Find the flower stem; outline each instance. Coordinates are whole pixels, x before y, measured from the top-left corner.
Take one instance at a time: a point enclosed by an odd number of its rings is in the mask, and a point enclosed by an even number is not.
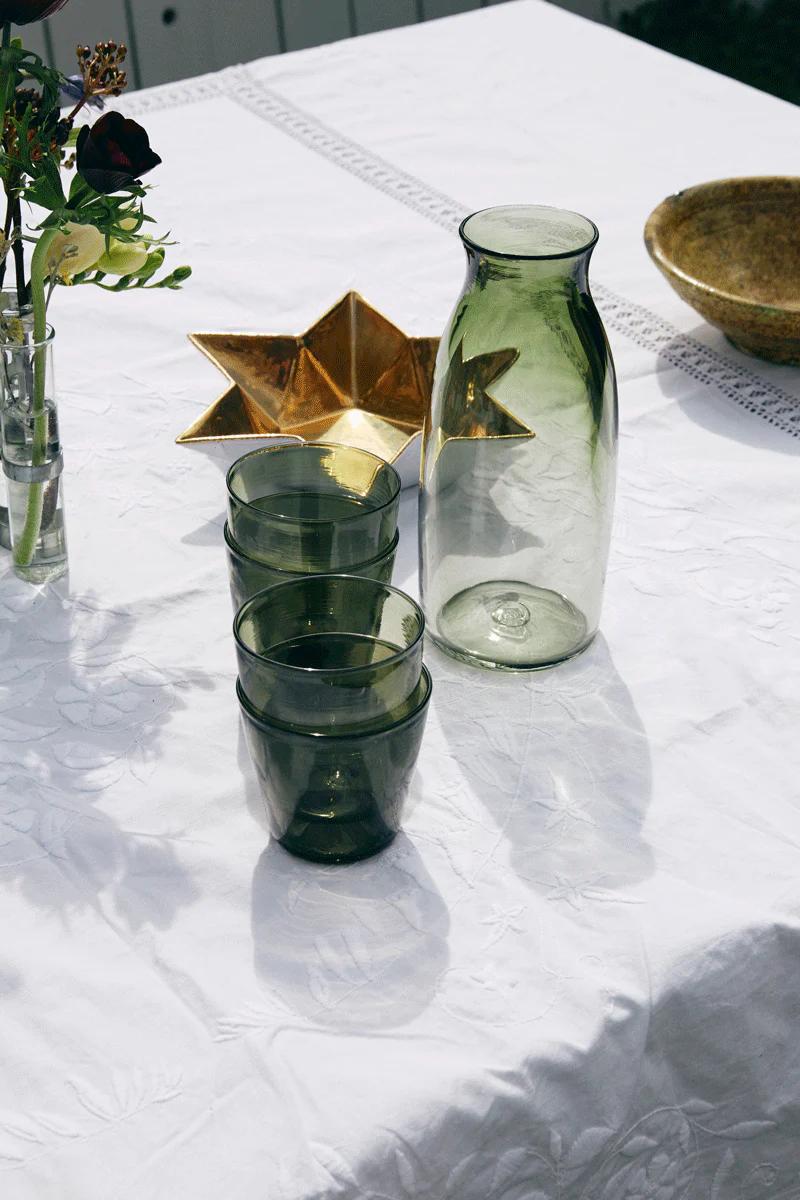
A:
[[[6,114],[11,82],[11,71],[6,62],[6,56],[10,43],[11,27],[9,22],[3,24],[0,36],[0,121],[3,125],[0,129],[0,143],[4,142]],[[13,208],[13,190],[9,186],[9,178],[3,178],[3,184],[7,200],[6,219],[4,225],[4,235],[7,239],[11,228],[11,223]],[[5,256],[0,266],[0,288],[4,280],[6,265]]]
[[[14,230],[13,251],[15,267],[18,307],[21,312],[27,302],[27,289],[25,279],[25,264],[24,245],[22,239],[22,226],[21,205],[19,196],[15,195],[13,203],[13,222]]]
[[[87,97],[84,95],[69,114],[66,119],[69,123],[72,123],[77,115],[87,102]]]
[[[48,417],[46,406],[47,331],[45,285],[48,272],[48,252],[58,229],[45,229],[41,235],[31,260],[31,299],[34,323],[34,373],[32,467],[40,466],[45,462],[47,447]],[[44,485],[40,481],[29,484],[24,527],[19,538],[14,540],[13,557],[15,565],[25,567],[31,563],[40,534],[43,509]]]
[[[9,98],[9,91],[12,84],[12,72],[6,61],[7,56],[5,52],[9,50],[11,35],[11,26],[9,22],[5,22],[2,27],[2,32],[0,36],[0,51],[2,51],[2,64],[0,68],[0,99],[2,106],[0,113],[4,122]]]

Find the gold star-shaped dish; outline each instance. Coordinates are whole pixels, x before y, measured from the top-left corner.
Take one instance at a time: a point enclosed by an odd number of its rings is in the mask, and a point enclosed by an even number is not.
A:
[[[305,333],[298,336],[230,333],[192,333],[189,338],[228,378],[231,386],[176,441],[184,443],[272,437],[302,441],[330,441],[369,450],[392,463],[420,432],[430,399],[438,338],[408,337],[355,292],[349,292]]]

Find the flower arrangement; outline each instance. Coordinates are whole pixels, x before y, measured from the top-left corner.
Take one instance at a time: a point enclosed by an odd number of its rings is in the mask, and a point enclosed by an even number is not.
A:
[[[185,265],[159,276],[166,254],[167,240],[150,231],[154,221],[143,207],[147,192],[140,179],[161,163],[143,127],[112,109],[89,124],[85,119],[91,109],[103,109],[107,97],[118,97],[127,86],[125,44],[110,41],[77,48],[78,73],[67,79],[11,35],[11,24],[24,25],[45,18],[63,7],[69,0],[0,0],[0,107],[4,116],[0,146],[0,179],[5,196],[5,219],[0,234],[0,346],[5,360],[2,384],[6,401],[28,412],[28,480],[18,529],[14,525],[14,504],[10,502],[14,562],[20,574],[34,562],[48,510],[45,481],[39,478],[48,453],[49,419],[47,404],[48,307],[56,286],[92,285],[114,292],[143,288],[178,288],[192,273]],[[28,361],[21,369],[13,369],[15,348],[28,351]]]

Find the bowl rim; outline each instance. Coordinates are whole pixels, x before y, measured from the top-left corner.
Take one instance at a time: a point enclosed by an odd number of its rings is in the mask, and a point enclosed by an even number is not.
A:
[[[349,677],[368,672],[372,665],[383,668],[392,667],[413,655],[423,644],[426,623],[423,609],[411,596],[397,587],[368,577],[351,575],[346,572],[327,572],[279,582],[257,592],[246,600],[236,613],[233,622],[233,634],[236,648],[256,663],[266,664],[271,672],[289,679],[318,679]],[[280,589],[298,588],[307,583],[332,579],[355,581],[355,586],[379,589],[397,595],[410,606],[411,611],[418,621],[418,630],[412,641],[379,663],[345,667],[302,667],[279,662],[264,654],[260,654],[245,643],[240,634],[240,627],[245,617],[256,604]]]
[[[419,700],[400,720],[381,725],[378,718],[364,727],[351,728],[335,726],[321,730],[313,730],[301,729],[265,716],[255,711],[245,693],[239,676],[236,680],[236,693],[242,715],[255,726],[269,732],[274,730],[294,737],[314,739],[358,739],[388,735],[402,728],[426,710],[433,694],[433,682],[431,673],[423,662],[416,691],[424,683],[425,687]]]
[[[796,313],[800,318],[800,310],[790,309],[750,298],[708,283],[678,266],[666,253],[660,241],[660,233],[664,225],[667,213],[674,212],[675,205],[686,197],[693,196],[728,185],[744,183],[762,185],[789,184],[800,194],[800,176],[776,175],[759,175],[732,177],[710,180],[684,188],[665,197],[649,214],[644,227],[644,241],[651,259],[668,275],[715,299],[721,299],[747,310],[755,310],[784,318],[789,313]]]
[[[229,497],[241,508],[254,511],[268,523],[274,522],[313,527],[340,526],[384,512],[398,500],[402,489],[402,482],[394,465],[371,451],[342,443],[318,441],[284,442],[275,445],[261,446],[240,456],[229,468],[226,474],[226,486]],[[279,513],[267,513],[239,495],[234,488],[234,474],[244,461],[281,452],[312,452],[318,450],[354,452],[373,460],[388,472],[391,492],[390,497],[381,503],[345,517],[333,518],[300,518]]]

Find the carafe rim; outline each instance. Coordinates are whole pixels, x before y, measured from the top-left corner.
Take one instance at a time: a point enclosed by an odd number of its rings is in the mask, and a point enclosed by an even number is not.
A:
[[[584,256],[593,249],[599,238],[599,230],[593,221],[575,210],[565,209],[555,206],[521,204],[513,205],[490,206],[471,213],[462,220],[459,227],[459,235],[466,248],[478,254],[507,261],[526,262],[544,262],[578,258]],[[576,240],[577,245],[564,250],[546,253],[522,253],[499,249],[483,244],[467,233],[467,225],[476,218],[489,213],[515,212],[520,213],[526,211],[539,213],[558,214],[584,222],[590,232],[588,237],[582,241]]]

